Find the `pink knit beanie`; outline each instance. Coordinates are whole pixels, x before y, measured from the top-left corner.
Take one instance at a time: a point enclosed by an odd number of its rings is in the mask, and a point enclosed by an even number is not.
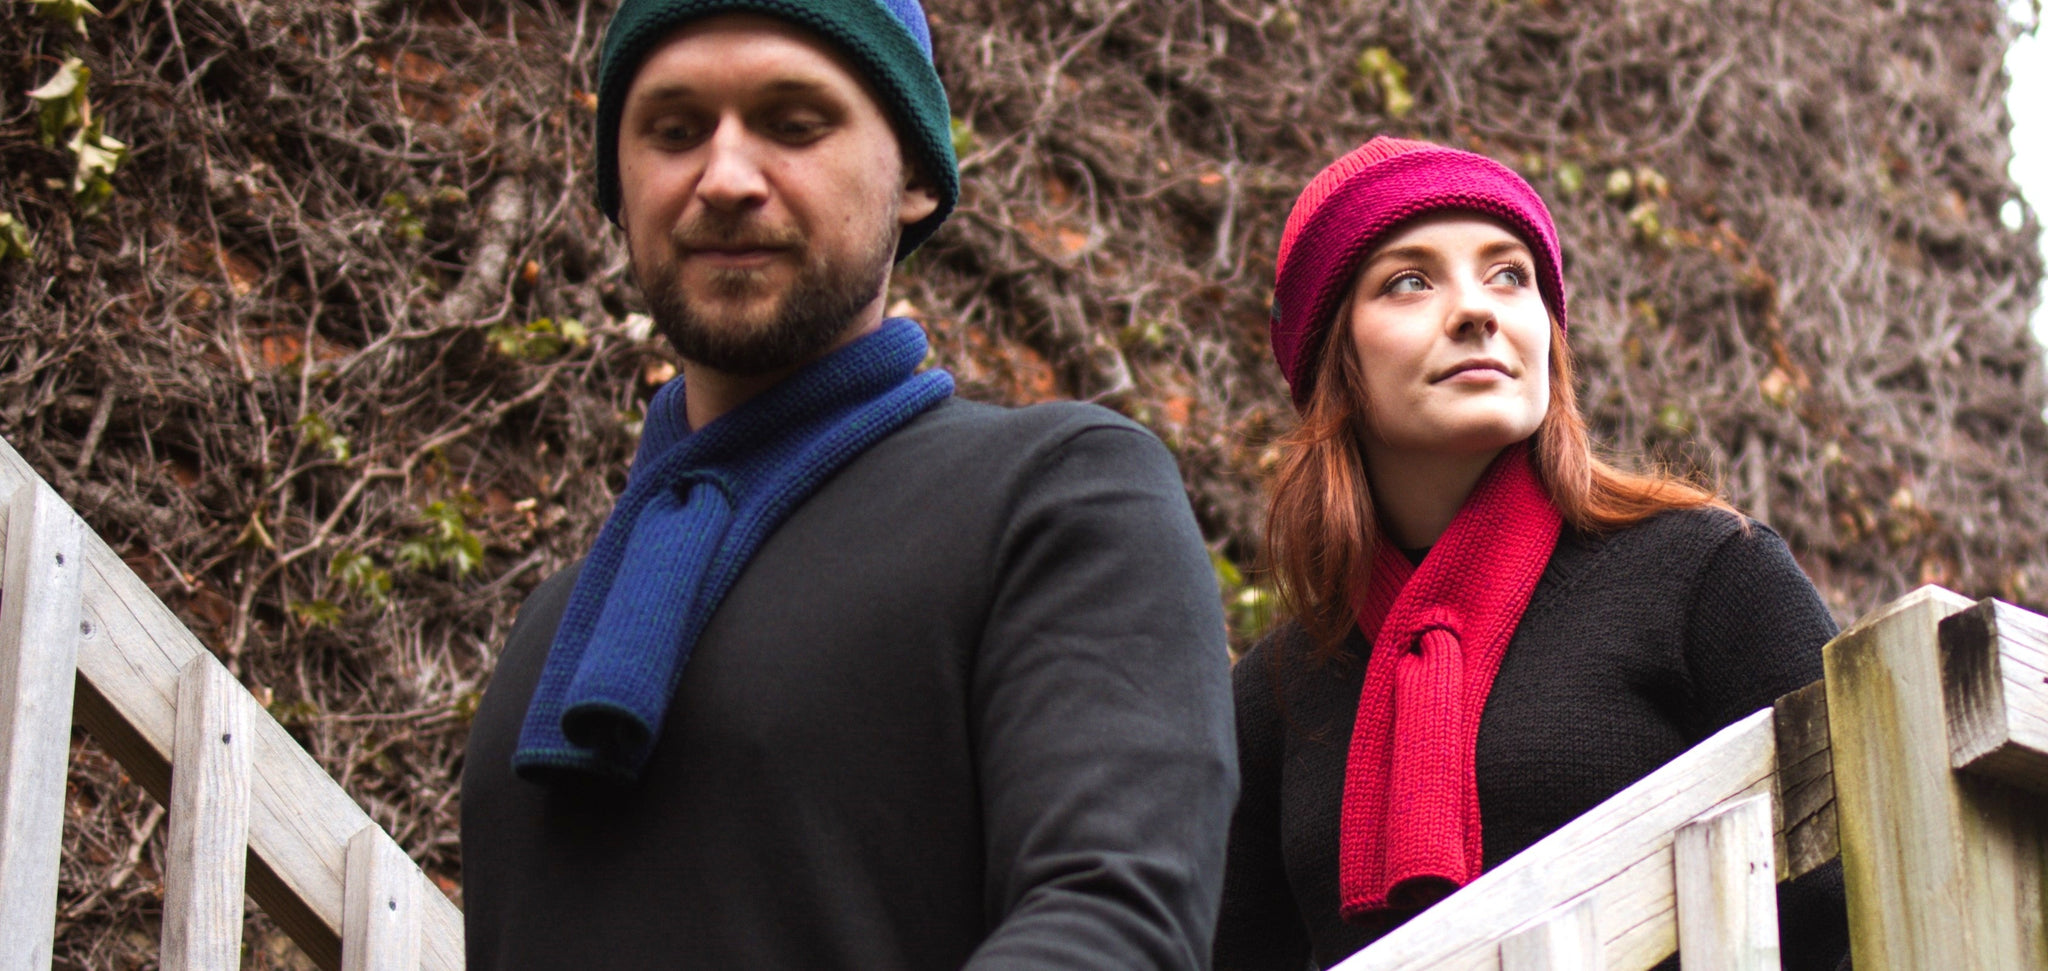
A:
[[[1468,210],[1503,220],[1532,250],[1540,295],[1561,326],[1567,321],[1557,233],[1545,204],[1528,183],[1510,169],[1484,156],[1429,143],[1379,136],[1335,161],[1315,177],[1298,197],[1286,223],[1279,250],[1270,328],[1274,355],[1290,386],[1296,409],[1305,410],[1313,383],[1317,351],[1364,257],[1381,240],[1414,217],[1446,210]]]

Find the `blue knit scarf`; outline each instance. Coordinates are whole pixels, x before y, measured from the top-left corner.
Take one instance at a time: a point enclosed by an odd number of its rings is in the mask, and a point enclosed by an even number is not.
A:
[[[952,394],[954,382],[944,369],[916,373],[929,348],[917,324],[891,318],[880,329],[818,360],[693,434],[688,426],[681,380],[672,381],[652,398],[627,485],[589,554],[564,612],[526,715],[512,766],[528,781],[593,777],[624,784],[634,783],[654,746],[678,679],[701,632],[744,566],[783,520],[838,469],[874,443]]]

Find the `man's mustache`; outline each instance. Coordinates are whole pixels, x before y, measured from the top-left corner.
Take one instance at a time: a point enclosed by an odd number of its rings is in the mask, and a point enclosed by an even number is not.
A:
[[[718,249],[727,250],[758,249],[792,249],[801,247],[804,241],[801,233],[793,229],[779,229],[761,224],[758,220],[747,217],[732,218],[715,216],[700,216],[674,229],[670,237],[672,245],[679,249],[690,250]]]

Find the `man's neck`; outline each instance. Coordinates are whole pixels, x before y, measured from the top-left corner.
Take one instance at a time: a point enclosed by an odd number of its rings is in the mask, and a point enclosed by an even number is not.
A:
[[[846,329],[834,343],[817,354],[784,368],[760,374],[738,375],[716,370],[686,359],[682,363],[686,414],[691,430],[702,429],[713,421],[781,382],[798,369],[878,329],[883,321],[880,299],[856,317],[856,323]]]
[[[1434,545],[1456,516],[1499,450],[1460,456],[1398,451],[1375,445],[1364,448],[1368,477],[1378,518],[1396,547],[1416,550]]]

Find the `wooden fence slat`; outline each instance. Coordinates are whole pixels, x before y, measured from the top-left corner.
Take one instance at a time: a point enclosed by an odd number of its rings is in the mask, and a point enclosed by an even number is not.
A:
[[[1778,971],[1780,966],[1776,892],[1773,811],[1769,795],[1749,798],[1716,811],[1679,829],[1674,839],[1679,951],[1682,963],[1690,971]]]
[[[179,679],[162,940],[162,964],[166,971],[232,971],[240,966],[244,881],[252,779],[250,715],[244,690],[235,677],[209,655],[188,661]]]
[[[1595,909],[1590,899],[1582,898],[1574,903],[1550,912],[1533,924],[1503,938],[1500,945],[1500,963],[1503,971],[1603,971],[1606,967],[1596,924]]]
[[[1641,971],[1677,949],[1672,840],[1676,828],[1719,806],[1768,791],[1773,787],[1775,742],[1772,711],[1764,709],[1738,721],[1499,866],[1338,965],[1336,971],[1489,971],[1500,966],[1497,929],[1517,927],[1546,911],[1585,897],[1594,909],[1606,966],[1617,971]]]
[[[1823,652],[1841,852],[1848,893],[1853,962],[1860,971],[1937,968],[2010,971],[2048,967],[2048,942],[2042,904],[2044,815],[2029,793],[1952,770],[1941,686],[1938,625],[1942,618],[1972,606],[1967,599],[1929,586],[1902,599],[1832,641]]]
[[[78,651],[77,718],[126,771],[161,801],[168,801],[175,714],[175,682],[185,663],[209,651],[98,535],[82,527],[84,616],[93,628]],[[266,715],[252,719],[253,761],[264,769],[252,782],[247,888],[250,896],[322,968],[339,969],[346,843],[370,818],[281,726]],[[437,891],[422,898],[422,966],[429,971],[459,971],[464,962],[462,913]],[[0,495],[12,487],[41,483],[40,477],[12,447],[0,439]]]
[[[0,969],[45,969],[52,961],[74,678],[80,636],[83,524],[44,483],[16,483],[3,506],[6,522],[4,573],[0,588]]]
[[[1777,770],[1774,802],[1781,845],[1776,855],[1780,882],[1798,878],[1839,856],[1833,773],[1828,729],[1825,681],[1818,681],[1778,699],[1773,705],[1777,752]]]
[[[364,826],[348,844],[342,958],[343,971],[416,971],[419,965],[419,898],[422,890],[420,873],[403,850],[377,825]]]
[[[1999,779],[2048,794],[2048,618],[1988,598],[1969,609],[1944,619],[1940,626],[1943,689],[1952,766]]]

